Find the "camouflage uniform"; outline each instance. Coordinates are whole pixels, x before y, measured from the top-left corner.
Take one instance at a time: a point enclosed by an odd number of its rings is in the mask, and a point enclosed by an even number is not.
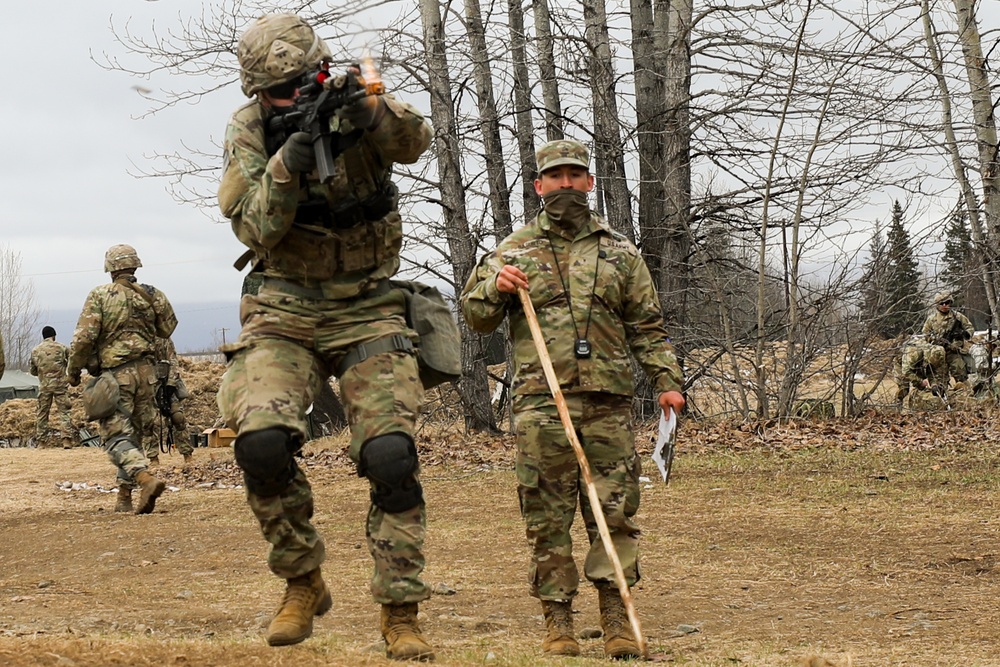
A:
[[[174,445],[180,454],[187,456],[193,453],[187,421],[181,403],[190,395],[180,374],[175,346],[169,337],[157,337],[154,348],[156,363],[157,385],[156,405],[157,415],[154,421],[150,422],[145,439],[147,447],[151,442],[155,448],[159,439],[153,431],[156,421],[165,417],[163,429],[171,429]],[[169,402],[170,416],[163,415],[159,404],[162,400]],[[161,433],[160,437],[166,437],[166,433]]]
[[[518,448],[516,467],[521,508],[532,553],[529,581],[531,594],[541,600],[566,601],[577,595],[578,579],[569,530],[579,501],[591,545],[583,568],[587,579],[600,585],[613,582],[613,568],[600,541],[576,458],[564,432],[518,297],[498,291],[495,280],[506,263],[520,268],[528,277],[530,296],[561,388],[593,474],[608,526],[629,585],[638,581],[638,528],[632,518],[638,507],[639,485],[631,410],[633,379],[628,369],[630,353],[640,362],[658,392],[680,391],[682,375],[662,322],[660,306],[648,269],[636,247],[593,212],[575,237],[558,225],[543,210],[534,221],[505,238],[495,251],[484,256],[466,283],[461,298],[463,312],[471,329],[485,333],[496,329],[507,315],[513,347],[513,406]],[[578,358],[574,345],[578,333],[591,343],[590,358]],[[539,151],[539,172],[552,165],[552,158]],[[584,149],[575,142],[555,142],[555,149],[566,143]]]
[[[974,362],[968,352],[968,346],[965,342],[971,339],[975,332],[974,327],[968,318],[962,314],[953,310],[943,313],[935,309],[926,319],[923,325],[922,332],[931,342],[945,343],[944,348],[946,355],[944,365],[948,373],[958,382],[965,382],[970,371],[975,369]],[[941,379],[945,384],[948,380],[947,374]]]
[[[423,395],[412,345],[417,335],[406,326],[404,294],[387,283],[399,268],[403,229],[391,176],[392,163],[414,163],[430,144],[431,129],[417,109],[384,95],[385,113],[376,126],[363,132],[357,144],[336,157],[336,173],[330,184],[320,184],[315,173],[289,173],[281,152],[264,133],[271,112],[255,99],[235,112],[225,133],[225,169],[219,193],[220,206],[238,238],[253,252],[256,270],[264,274],[258,293],[244,295],[241,305],[242,330],[238,341],[223,348],[230,360],[218,396],[220,410],[228,425],[238,432],[236,452],[262,434],[281,434],[289,453],[299,450],[306,435],[306,410],[330,375],[337,374],[352,434],[349,456],[361,466],[363,449],[375,439],[395,434],[411,442]],[[290,581],[316,569],[324,559],[324,543],[312,524],[313,495],[305,476],[292,459],[290,477],[275,493],[255,492],[244,462],[248,502],[272,548],[267,562],[275,574]],[[429,589],[419,578],[424,565],[425,506],[422,497],[417,505],[395,513],[371,502],[366,533],[375,566],[370,588],[375,599],[382,604],[414,603],[429,598]],[[352,131],[349,123],[333,117],[332,131]],[[365,359],[362,345],[373,351]],[[244,86],[248,96],[257,88]],[[379,496],[373,482],[373,500]]]
[[[30,357],[29,372],[39,378],[39,393],[37,399],[36,437],[40,442],[47,433],[51,406],[55,404],[60,426],[60,436],[65,439],[71,438],[72,426],[70,413],[71,409],[66,372],[69,351],[66,346],[58,342],[53,338],[47,338],[33,349]]]
[[[109,417],[98,421],[100,434],[111,462],[117,467],[119,484],[126,488],[135,488],[134,476],[148,467],[149,461],[144,453],[141,440],[148,423],[155,418],[154,391],[156,376],[153,361],[153,346],[157,336],[169,336],[178,324],[172,306],[162,292],[149,285],[139,285],[133,275],[119,275],[111,283],[95,287],[87,297],[70,348],[67,376],[78,379],[83,368],[95,375],[95,362],[101,371],[110,371],[118,382],[121,398],[120,409]],[[145,291],[146,297],[140,295],[139,290]]]
[[[937,386],[943,386],[947,379],[947,375],[944,366],[945,355],[942,347],[918,338],[907,343],[902,353],[900,367],[897,374],[897,401],[901,402],[909,393],[911,388],[921,391],[928,391]],[[926,379],[928,387],[922,386]]]

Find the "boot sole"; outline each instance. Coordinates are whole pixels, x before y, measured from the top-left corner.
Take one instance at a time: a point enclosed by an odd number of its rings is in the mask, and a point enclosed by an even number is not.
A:
[[[166,488],[166,484],[161,481],[157,481],[153,491],[145,502],[141,502],[134,512],[138,515],[151,513],[155,506],[156,501]]]

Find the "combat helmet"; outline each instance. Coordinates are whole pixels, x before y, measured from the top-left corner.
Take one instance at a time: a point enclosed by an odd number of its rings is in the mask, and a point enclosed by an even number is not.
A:
[[[127,269],[140,268],[142,264],[135,249],[131,245],[125,244],[117,244],[110,247],[105,255],[104,271],[110,273]]]
[[[303,19],[293,14],[268,14],[258,18],[241,36],[236,54],[240,65],[241,89],[248,98],[262,90],[290,81],[325,60],[332,60],[332,56],[324,42]]]
[[[939,292],[934,295],[932,303],[934,305],[938,305],[943,303],[947,301],[953,301],[953,294],[949,291],[945,290]]]

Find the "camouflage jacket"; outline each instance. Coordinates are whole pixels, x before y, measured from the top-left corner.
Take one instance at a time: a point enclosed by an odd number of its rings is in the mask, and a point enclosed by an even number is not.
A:
[[[942,370],[945,359],[945,354],[942,347],[924,342],[908,344],[903,350],[900,374],[902,378],[915,384],[919,384],[922,380],[926,379],[933,383],[938,372]]]
[[[120,277],[111,283],[98,286],[89,293],[77,324],[70,350],[67,375],[76,375],[96,361],[104,371],[143,357],[153,358],[156,336],[169,336],[178,323],[171,304],[162,292],[149,285],[138,285],[133,277],[129,276],[132,287],[125,285],[126,277]],[[148,302],[135,288],[143,290],[150,297]]]
[[[33,349],[30,356],[29,372],[39,378],[40,388],[46,390],[58,390],[65,391],[67,386],[66,373],[69,351],[67,347],[53,339],[46,339]]]
[[[943,314],[935,308],[928,316],[923,324],[922,333],[928,336],[928,340],[942,339],[960,344],[967,339],[971,339],[975,332],[973,325],[968,318],[959,312],[952,310],[948,314]]]
[[[497,291],[496,278],[505,263],[519,267],[529,278],[529,291],[561,389],[566,393],[606,392],[630,397],[634,391],[628,354],[635,356],[659,392],[681,390],[682,374],[663,324],[657,295],[648,269],[636,247],[623,236],[611,230],[603,219],[592,213],[590,222],[573,240],[551,224],[543,211],[534,221],[505,238],[495,251],[484,256],[468,279],[461,296],[462,311],[470,327],[479,333],[492,331],[508,316],[513,347],[514,391],[520,395],[545,394],[550,392],[518,297]],[[590,358],[578,359],[573,352],[577,332],[588,340],[592,350]]]
[[[300,214],[300,204],[310,202],[303,212],[313,209],[316,202],[332,213],[357,211],[372,201],[381,201],[386,191],[394,192],[391,176],[393,162],[413,164],[428,147],[433,133],[421,113],[411,106],[385,94],[386,112],[376,128],[364,132],[357,144],[336,157],[336,173],[329,185],[320,183],[315,172],[308,174],[289,174],[281,158],[280,150],[269,156],[264,130],[270,113],[255,99],[234,113],[225,133],[224,172],[218,195],[220,207],[240,241],[251,250],[264,274],[323,290],[325,298],[338,299],[354,297],[379,280],[393,276],[399,268],[403,225],[397,209],[399,198],[393,194],[388,212],[374,220],[352,218],[352,224],[320,224]],[[351,130],[350,124],[333,117],[330,127],[335,132]]]

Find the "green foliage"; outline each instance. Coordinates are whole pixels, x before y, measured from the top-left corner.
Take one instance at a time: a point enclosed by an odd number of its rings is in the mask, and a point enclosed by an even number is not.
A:
[[[891,221],[884,242],[880,230],[876,230],[869,248],[870,256],[862,283],[862,309],[866,320],[870,322],[874,332],[884,338],[892,338],[915,330],[922,319],[925,308],[920,289],[921,275],[903,219],[903,209],[897,200],[893,206]]]

